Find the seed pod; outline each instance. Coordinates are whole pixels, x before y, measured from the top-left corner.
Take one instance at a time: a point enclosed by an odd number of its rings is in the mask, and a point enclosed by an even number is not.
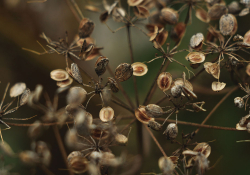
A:
[[[157,131],[163,130],[162,129],[162,125],[155,121],[151,121],[151,119],[148,123],[148,127],[149,127],[154,130]]]
[[[244,102],[243,98],[239,97],[236,97],[234,100],[234,102],[235,106],[239,108],[243,108],[244,106]]]
[[[82,77],[77,64],[76,63],[72,63],[71,66],[71,71],[73,78],[79,82],[81,85],[83,82]]]
[[[228,13],[231,14],[238,14],[241,10],[241,8],[238,2],[236,1],[231,2],[228,6]]]
[[[115,79],[111,77],[108,77],[108,80],[110,88],[112,91],[112,92],[117,93],[119,91],[119,87]]]
[[[12,149],[9,145],[9,144],[4,141],[3,140],[0,144],[0,148],[3,152],[4,154],[8,156],[13,157],[15,154]]]
[[[194,64],[201,63],[205,61],[205,55],[203,53],[199,52],[191,52],[185,57],[186,59],[187,60]]]
[[[170,175],[174,174],[175,165],[174,164],[170,158],[171,157],[161,157],[158,161],[158,165],[160,169],[163,173],[165,175]]]
[[[82,149],[82,145],[78,144],[79,142],[78,138],[78,134],[75,128],[71,129],[66,132],[65,139],[66,146],[72,150],[78,150]]]
[[[150,104],[145,107],[145,108],[147,116],[154,118],[156,118],[161,116],[165,113],[164,112],[161,107],[155,104]]]
[[[249,77],[250,75],[250,62],[246,67],[246,72]]]
[[[224,36],[227,35],[234,35],[236,32],[238,27],[237,22],[237,21],[234,15],[230,14],[226,14],[222,16],[221,17],[219,22],[220,26],[220,31]]]
[[[248,14],[249,14],[250,10],[249,12],[249,7],[242,9],[240,13],[239,12],[239,16],[244,16]]]
[[[38,120],[34,122],[32,126],[29,127],[28,131],[28,135],[31,139],[35,140],[36,139],[40,136],[41,136],[43,128],[42,127],[42,123]]]
[[[178,11],[174,10],[175,9],[165,7],[165,9],[164,7],[161,11],[161,15],[164,21],[170,24],[171,25],[173,25],[177,23],[179,19],[179,16]]]
[[[108,130],[110,125],[108,123],[104,123],[99,119],[95,119],[94,118],[92,127],[91,132],[91,136],[95,139],[99,140],[100,139],[104,140],[108,138],[110,134],[110,132]]]
[[[50,166],[49,165],[51,161],[51,153],[46,143],[42,141],[39,141],[35,143],[31,146],[35,147],[32,149],[35,150],[38,155],[40,158],[40,162],[46,166]]]
[[[99,18],[101,22],[101,23],[105,23],[108,19],[109,16],[108,11],[103,11],[105,12],[102,12]]]
[[[106,86],[106,87],[102,89],[101,93],[103,100],[103,102],[104,106],[108,106],[111,100],[112,96],[112,92],[109,87]]]
[[[216,63],[206,62],[205,64],[204,62],[204,67],[206,71],[214,77],[214,78],[219,79],[220,75],[220,68],[218,64]]]
[[[141,122],[145,124],[149,124],[147,123],[151,120],[155,120],[155,119],[148,116],[145,109],[145,106],[140,106],[139,108],[135,110],[135,115],[137,119]]]
[[[67,158],[68,163],[70,163],[72,159],[72,158],[77,157],[84,157],[84,154],[82,152],[78,151],[74,151],[70,153]]]
[[[129,6],[137,6],[143,2],[145,0],[128,0],[127,2]]]
[[[63,81],[68,79],[69,77],[68,73],[64,70],[62,69],[57,69],[50,72],[50,74],[51,79],[52,79],[56,81]]]
[[[237,34],[233,37],[233,41],[243,41],[243,39],[244,39],[241,35]]]
[[[94,29],[94,25],[95,26],[93,22],[94,21],[92,21],[87,18],[83,18],[80,23],[79,26],[78,33],[80,38],[84,38],[89,37],[92,33]]]
[[[88,169],[88,165],[89,163],[85,157],[79,156],[74,156],[76,157],[72,157],[68,163],[69,169],[73,171],[76,174],[80,174],[86,172]]]
[[[25,164],[34,166],[35,165],[39,163],[40,161],[38,154],[32,151],[21,151],[23,152],[19,153],[19,157],[21,161]]]
[[[120,145],[126,145],[128,141],[128,139],[125,135],[121,134],[120,135],[119,133],[115,135],[115,141]]]
[[[100,76],[104,74],[106,70],[106,68],[109,62],[109,59],[103,56],[100,56],[97,60],[95,64],[95,71],[98,76]]]
[[[93,116],[89,113],[84,110],[79,110],[76,115],[75,118],[74,126],[77,131],[78,134],[82,136],[86,136],[89,135],[90,131],[90,128],[93,122]]]
[[[248,122],[246,126],[247,132],[250,133],[250,122]]]
[[[30,89],[26,88],[22,94],[20,100],[20,106],[21,106],[25,105],[28,101],[29,96],[31,92]]]
[[[208,23],[210,20],[208,16],[206,11],[203,9],[198,9],[194,10],[197,12],[195,14],[197,18],[203,22]]]
[[[171,32],[171,37],[174,41],[178,41],[183,38],[184,35],[186,30],[186,26],[185,23],[181,22],[177,23]]]
[[[212,20],[220,19],[221,16],[228,13],[228,11],[227,7],[223,4],[214,4],[208,11],[208,17]]]
[[[178,134],[178,126],[174,123],[170,123],[167,127],[165,131],[163,132],[164,136],[165,134],[168,140],[172,140],[176,138]]]
[[[75,104],[77,105],[83,103],[85,101],[87,93],[85,89],[80,87],[73,87],[69,89],[67,96],[67,104]]]
[[[215,91],[219,92],[220,91],[225,88],[226,84],[227,83],[219,82],[213,82],[212,85],[212,90]]]
[[[160,89],[165,92],[166,91],[169,89],[172,83],[172,75],[170,73],[166,72],[162,72],[158,77],[157,80],[157,84]]]
[[[179,98],[181,96],[182,90],[182,86],[180,85],[176,85],[172,87],[171,90],[171,95],[175,98]]]
[[[70,77],[68,79],[63,81],[59,81],[57,82],[57,86],[62,88],[65,87],[66,87],[72,84],[73,83],[73,79]]]
[[[133,8],[134,12],[135,15],[139,18],[145,18],[149,17],[150,14],[148,9],[144,6],[140,5],[141,6],[136,6]]]
[[[100,110],[99,117],[101,120],[101,121],[106,122],[111,121],[113,119],[114,115],[114,110],[110,107],[104,107]]]
[[[112,17],[114,21],[118,22],[122,22],[123,21],[125,16],[126,16],[126,12],[123,8],[115,7],[112,12]]]
[[[133,69],[131,65],[127,63],[123,63],[121,64],[116,68],[115,73],[115,78],[121,82],[128,80],[133,74]]]
[[[250,29],[249,31],[245,33],[243,40],[244,43],[250,44]]]
[[[146,74],[148,70],[147,65],[143,64],[145,63],[138,62],[136,62],[131,65],[133,68],[133,75],[136,76],[142,76]]]
[[[206,158],[209,157],[209,156],[211,152],[211,147],[208,143],[202,142],[203,143],[199,143],[193,150],[194,151],[199,152],[203,154],[204,154],[204,155]]]
[[[184,95],[190,96],[194,98],[197,98],[196,94],[185,86],[182,87],[183,91],[182,89]]]
[[[21,82],[22,83],[17,83],[13,86],[11,87],[10,92],[10,97],[16,97],[20,95],[24,92],[26,88],[26,84]]]
[[[194,35],[193,35],[190,40],[190,44],[191,48],[196,50],[200,50],[203,44],[204,38],[203,34],[202,33],[198,33]]]

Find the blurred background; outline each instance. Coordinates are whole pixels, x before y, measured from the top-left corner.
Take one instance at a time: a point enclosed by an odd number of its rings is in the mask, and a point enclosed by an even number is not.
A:
[[[66,0],[48,0],[43,3],[29,3],[25,0],[1,0],[0,6],[0,96],[3,96],[5,88],[8,82],[12,85],[18,82],[25,82],[28,87],[33,91],[37,84],[42,84],[52,99],[57,87],[55,82],[50,77],[50,72],[55,69],[62,69],[66,68],[64,56],[55,54],[39,55],[22,50],[22,48],[28,48],[40,52],[44,52],[37,42],[38,41],[44,46],[46,46],[46,42],[38,36],[43,32],[54,41],[65,37],[65,32],[68,32],[70,43],[77,33],[79,23],[74,17],[67,4]],[[239,140],[246,140],[250,139],[248,132],[216,130],[201,128],[200,132],[194,138],[193,142],[210,142],[212,149],[211,154],[209,158],[211,167],[221,156],[222,158],[215,167],[205,174],[250,174],[250,169],[248,168],[250,161],[250,143],[235,143]],[[96,45],[105,48],[100,52],[110,60],[109,64],[113,70],[121,63],[125,62],[130,63],[130,59],[126,32],[125,28],[113,34],[104,24],[100,23],[99,18],[100,13],[90,12],[84,9],[87,2],[83,0],[76,0],[85,17],[89,18],[95,22],[95,28],[92,36],[96,41]],[[211,84],[215,79],[204,71],[193,83],[195,93],[199,89],[197,101],[206,101],[204,108],[208,110],[205,112],[194,113],[186,111],[179,112],[178,119],[182,121],[201,123],[215,105],[226,93],[220,93],[216,94],[212,92]],[[230,127],[234,127],[247,112],[234,106],[233,99],[237,96],[243,96],[245,92],[238,90],[231,95],[227,99],[216,111],[210,118],[206,124],[211,125]],[[153,48],[147,37],[137,29],[132,28],[132,45],[136,62],[142,62],[152,60],[157,51]],[[16,127],[14,125],[11,129],[2,132],[4,140],[9,143],[13,150],[18,153],[22,150],[29,150],[31,141],[27,136],[27,127]],[[48,128],[40,139],[48,143],[52,153],[52,161],[49,169],[56,174],[68,174],[64,169],[66,168],[51,128]],[[141,174],[151,172],[160,173],[158,166],[158,160],[162,155],[152,139],[146,146],[146,153],[142,160]],[[137,77],[137,81],[139,92],[140,103],[142,103],[163,60],[156,60],[148,65],[149,71],[144,77]],[[188,26],[186,32],[179,49],[187,49],[192,35],[201,32],[205,35],[209,25],[198,20],[193,13],[192,24]],[[4,157],[5,161],[3,166],[9,165],[13,166],[11,172],[16,172],[20,174],[44,174],[39,168],[29,167],[23,164],[16,158],[12,158]],[[136,136],[136,125],[134,124],[131,131],[127,147],[111,148],[118,157],[122,150],[127,150],[131,154],[137,155],[138,151],[138,144]],[[38,115],[36,118],[28,121],[21,121],[18,123],[32,123],[44,114],[25,106],[14,113],[7,116],[9,117],[24,118]],[[172,144],[159,132],[152,131],[161,144],[167,155],[169,155],[179,147],[177,144]],[[238,34],[244,35],[250,28],[249,15],[242,17],[237,17],[238,23]],[[96,59],[86,62],[75,60],[79,66],[88,72],[91,76],[95,77],[94,66]],[[96,119],[98,116],[98,111],[101,109],[99,97],[95,97],[90,103],[89,110]],[[171,72],[174,78],[181,77],[183,69],[179,64],[171,63],[166,72]],[[121,84],[135,102],[134,95],[133,82],[132,78]],[[221,75],[221,81],[226,82],[228,88],[235,86],[231,80],[229,74],[226,70],[222,70]],[[187,51],[182,53],[176,54],[174,58],[191,68],[185,58]],[[185,134],[194,131],[197,127],[178,125],[179,129],[179,133],[183,132]],[[114,104],[112,103],[116,116],[130,114]],[[113,30],[122,26],[122,23],[116,23],[110,18],[107,23]],[[157,101],[164,95],[158,88],[150,104]],[[60,107],[66,106],[64,93],[60,95]],[[63,139],[68,127],[64,126],[59,130]],[[102,1],[90,1],[99,7],[103,12]],[[185,10],[181,13],[180,21],[184,21],[187,11]],[[119,126],[127,123],[131,120],[120,120]],[[216,55],[212,55],[205,59],[210,62]],[[122,0],[123,7],[127,10],[127,2]],[[213,26],[218,25],[218,20],[211,23]],[[105,80],[109,75],[107,71],[103,76]],[[123,100],[122,94],[120,92],[116,95]],[[9,94],[4,102],[10,102]],[[197,72],[203,67],[202,66],[192,71]],[[181,133],[176,139],[181,142]],[[144,140],[152,138],[145,135]],[[84,78],[86,84],[89,80],[85,77]],[[169,104],[165,102],[160,105],[162,106]],[[146,30],[142,24],[138,26]],[[228,4],[232,1],[228,0],[225,2]],[[175,119],[174,114],[170,119]],[[70,150],[66,149],[69,155]],[[171,41],[169,37],[167,42]],[[172,41],[171,46],[175,43]],[[248,59],[249,55],[244,58]],[[5,127],[1,124],[1,128]]]

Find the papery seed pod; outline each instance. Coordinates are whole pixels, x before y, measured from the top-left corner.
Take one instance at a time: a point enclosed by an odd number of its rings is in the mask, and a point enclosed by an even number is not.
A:
[[[190,45],[192,49],[199,50],[201,49],[203,44],[204,38],[203,34],[202,33],[198,33],[194,35],[193,35],[190,40]]]
[[[154,118],[156,118],[161,116],[165,113],[164,112],[161,107],[155,104],[150,104],[145,107],[145,108],[147,116]]]
[[[8,156],[13,157],[15,154],[10,146],[7,142],[3,141],[0,143],[0,148],[4,154]]]
[[[68,165],[69,169],[73,171],[76,174],[80,174],[86,172],[88,169],[88,165],[89,163],[85,157],[79,156],[74,156],[76,157],[72,157],[68,163]]]
[[[137,6],[143,2],[145,0],[127,0],[128,5],[131,6]]]
[[[68,163],[73,159],[71,158],[78,157],[84,157],[84,153],[83,153],[80,151],[74,151],[70,153],[67,158]]]
[[[109,62],[109,59],[103,56],[100,56],[97,60],[95,64],[95,71],[98,76],[100,76],[104,74],[106,70],[106,68]]]
[[[238,2],[236,1],[231,2],[228,6],[228,13],[231,14],[238,14],[241,10],[241,8]]]
[[[203,53],[199,52],[191,52],[185,57],[186,59],[187,60],[194,64],[201,63],[205,61],[205,55]]]
[[[25,164],[34,166],[35,165],[39,163],[40,162],[40,158],[39,158],[38,154],[32,151],[23,151],[19,153],[19,157],[21,161]]]
[[[170,123],[167,127],[165,131],[163,132],[164,136],[165,134],[168,140],[172,140],[176,138],[178,134],[178,126],[174,123]]]
[[[177,23],[179,19],[179,16],[178,11],[174,10],[175,9],[165,7],[165,9],[164,7],[161,11],[161,15],[164,21],[171,25],[173,25]]]
[[[239,12],[239,16],[243,16],[248,15],[250,11],[249,8],[249,7],[242,9],[240,13]]]
[[[159,123],[155,121],[151,121],[151,119],[148,123],[148,127],[149,127],[154,130],[157,131],[163,130],[162,129],[162,125]]]
[[[204,9],[198,9],[194,10],[197,12],[195,14],[197,18],[203,22],[208,23],[210,20],[207,14],[207,10],[206,12]]]
[[[199,106],[195,103],[192,104],[192,108],[193,108],[195,112],[205,111],[207,110],[202,107],[203,105],[204,103],[205,105],[205,101],[201,106]]]
[[[160,12],[156,11],[155,11],[151,13],[148,19],[148,20],[150,24],[154,24],[157,25],[157,24],[162,26],[166,25],[166,23],[163,19]]]
[[[218,64],[217,63],[213,63],[208,62],[204,63],[204,67],[206,71],[214,77],[214,78],[219,79],[220,75],[220,68]]]
[[[77,64],[76,63],[72,63],[71,66],[71,70],[73,78],[76,80],[81,84],[83,83],[82,77]]]
[[[250,75],[250,62],[246,67],[246,72],[249,77]]]
[[[157,84],[159,88],[163,91],[167,91],[170,87],[172,83],[172,75],[170,73],[166,72],[162,72],[158,77],[157,80]]]
[[[224,36],[227,35],[234,35],[236,32],[238,27],[237,22],[237,21],[234,15],[230,14],[226,14],[222,16],[221,17],[219,22],[220,26],[220,31]]]
[[[72,84],[73,83],[73,79],[70,77],[68,79],[63,81],[59,81],[57,82],[57,86],[62,88],[65,87],[66,87]]]
[[[121,64],[116,68],[115,73],[115,78],[121,82],[128,80],[133,74],[133,69],[131,65],[127,63],[123,63]]]
[[[115,135],[115,141],[120,145],[126,145],[128,141],[128,139],[125,135],[121,134],[120,135],[119,133]]]
[[[122,22],[123,21],[125,16],[126,16],[126,12],[123,8],[117,7],[116,6],[112,12],[112,17],[114,21],[118,22]]]
[[[250,29],[249,31],[245,33],[243,40],[244,43],[250,44]]]
[[[51,79],[52,79],[56,81],[63,81],[68,79],[69,77],[68,73],[64,70],[62,69],[57,69],[50,72],[50,74]]]
[[[42,141],[39,141],[37,142],[33,145],[34,149],[40,158],[40,162],[46,166],[50,166],[49,165],[51,161],[51,153],[46,143]]]
[[[75,118],[74,126],[77,131],[77,133],[81,135],[82,136],[88,136],[90,132],[90,128],[93,122],[93,116],[89,113],[84,110],[79,110],[76,115]]]
[[[65,143],[67,147],[71,150],[81,150],[87,148],[83,145],[79,144],[79,138],[78,133],[75,128],[68,130],[65,135]]]
[[[34,122],[32,126],[29,127],[28,131],[28,135],[31,139],[35,140],[36,139],[40,136],[41,136],[43,130],[42,123],[38,120]]]
[[[134,14],[139,18],[145,18],[149,17],[150,14],[149,11],[145,6],[139,5],[140,6],[136,6],[132,9],[134,9]]]
[[[176,80],[172,83],[174,84],[172,85],[179,86],[177,85],[184,86],[184,82],[183,78],[179,78],[175,79]],[[185,80],[185,87],[191,91],[193,91],[193,87],[191,83],[187,80]],[[184,94],[183,95],[184,97]]]
[[[113,119],[114,115],[114,110],[110,107],[104,107],[100,110],[99,115],[99,119],[100,117],[101,121],[106,122],[111,121]]]
[[[177,23],[171,32],[171,37],[174,41],[178,41],[183,38],[184,35],[186,30],[186,26],[185,23],[181,22]]]
[[[112,96],[112,90],[110,88],[106,86],[106,87],[102,89],[101,93],[103,101],[104,106],[108,106],[111,100]]]
[[[111,77],[108,77],[108,80],[110,88],[112,91],[113,92],[115,93],[119,91],[119,87],[115,79]]]
[[[239,97],[236,97],[234,100],[234,102],[235,106],[239,108],[243,108],[244,106],[244,102],[243,98]]]
[[[247,132],[250,133],[250,122],[248,122],[246,126]]]
[[[206,158],[209,157],[210,153],[211,155],[211,147],[208,143],[202,142],[203,143],[199,143],[193,150],[194,151],[202,153]]]
[[[160,169],[163,173],[165,175],[172,175],[174,172],[175,166],[171,159],[169,158],[171,157],[161,157],[158,161],[158,165]]]
[[[108,123],[104,123],[99,119],[95,119],[94,118],[92,127],[91,132],[91,136],[95,139],[99,140],[100,139],[104,140],[108,138],[110,134],[109,130],[108,130],[110,125]]]
[[[181,96],[182,90],[182,86],[180,85],[176,85],[172,87],[171,90],[171,95],[175,98],[177,98]]]
[[[221,16],[228,13],[228,11],[227,7],[223,4],[214,4],[208,11],[208,17],[212,20],[220,19]]]
[[[133,75],[136,76],[142,76],[146,74],[148,70],[147,65],[143,64],[145,63],[138,62],[136,62],[131,65],[133,69]]]
[[[226,84],[227,83],[219,82],[213,82],[212,85],[212,90],[214,91],[218,91],[216,92],[220,91],[225,88]]]
[[[151,120],[155,120],[155,119],[148,116],[145,109],[145,106],[140,106],[139,108],[135,110],[135,115],[137,119],[141,122],[145,124],[149,124],[147,123]]]
[[[85,101],[87,93],[85,89],[80,87],[73,87],[69,89],[67,96],[67,104],[75,104],[77,105],[83,103]]]
[[[95,26],[93,22],[94,21],[92,21],[87,18],[83,18],[80,22],[78,32],[80,38],[84,38],[89,37],[92,33],[94,29],[94,25]]]
[[[103,11],[105,12],[102,12],[99,18],[101,22],[101,23],[105,23],[108,19],[109,15],[108,11]]]
[[[236,125],[236,130],[246,130],[245,124],[244,126],[240,126],[238,122]]]
[[[21,106],[25,105],[28,101],[29,96],[31,92],[29,88],[26,88],[22,94],[20,100],[20,106]]]
[[[21,82],[19,83],[17,83],[11,87],[10,92],[10,97],[16,97],[20,95],[24,92],[26,88],[26,84]]]

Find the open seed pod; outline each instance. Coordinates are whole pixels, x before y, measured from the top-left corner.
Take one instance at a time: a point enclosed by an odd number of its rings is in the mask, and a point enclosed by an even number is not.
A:
[[[64,70],[62,69],[57,69],[50,72],[50,74],[51,79],[52,79],[56,81],[63,81],[68,79],[69,77],[68,73]]]
[[[117,144],[118,143],[120,145],[126,145],[128,141],[128,139],[125,135],[117,133],[115,136],[115,140]]]
[[[155,121],[151,120],[148,122],[148,127],[156,131],[158,131],[162,130],[162,125],[159,123]]]
[[[115,79],[111,77],[108,77],[108,80],[111,91],[115,93],[119,91],[119,87]]]
[[[148,124],[149,121],[152,120],[154,121],[155,119],[148,116],[145,109],[145,106],[139,106],[139,108],[135,110],[135,115],[137,119],[141,122],[145,124]]]
[[[190,52],[185,58],[193,64],[201,63],[205,61],[205,55],[203,53],[199,52]]]
[[[15,156],[15,154],[10,146],[7,142],[3,141],[1,141],[0,144],[0,148],[4,154],[8,156],[13,157]]]
[[[100,76],[104,74],[106,70],[106,68],[109,62],[109,59],[107,57],[101,56],[97,59],[97,60],[95,64],[95,71],[98,76]]]
[[[179,98],[181,96],[182,92],[182,87],[184,86],[180,85],[174,85],[171,89],[171,95],[175,98]]]
[[[228,13],[228,11],[227,7],[223,4],[214,4],[208,11],[208,17],[212,20],[220,19],[221,16]]]
[[[116,68],[115,73],[115,78],[121,82],[128,80],[133,74],[133,68],[130,64],[126,63],[123,63],[121,64]]]
[[[154,118],[156,118],[161,116],[165,113],[164,112],[161,107],[155,104],[150,104],[145,107],[145,108],[147,116]]]
[[[241,10],[241,8],[238,2],[236,1],[231,2],[228,6],[228,13],[231,14],[238,14]]]
[[[239,12],[239,16],[244,16],[248,14],[249,14],[250,10],[249,11],[249,7],[242,9],[240,13]]]
[[[159,88],[163,91],[168,91],[166,90],[170,89],[172,82],[172,75],[170,73],[166,72],[162,72],[158,77],[157,80],[157,84]]]
[[[25,105],[28,101],[29,96],[31,92],[30,89],[26,88],[22,94],[20,100],[20,106],[21,106]]]
[[[79,26],[78,33],[80,38],[84,38],[89,37],[92,33],[94,29],[94,25],[95,26],[93,22],[94,21],[92,21],[87,18],[83,18],[80,23]]]
[[[143,64],[145,63],[138,62],[136,62],[131,65],[133,69],[133,75],[136,76],[142,76],[146,74],[148,70],[147,65]]]
[[[243,40],[243,42],[250,45],[250,29],[249,31],[245,33]]]
[[[16,97],[20,95],[24,92],[26,88],[26,84],[21,82],[22,83],[17,83],[13,86],[11,87],[10,92],[10,97]]]
[[[165,134],[168,140],[172,140],[176,138],[178,134],[178,126],[174,123],[170,123],[167,127],[165,131],[163,132],[164,136]]]
[[[89,61],[88,57],[91,55],[95,48],[94,44],[90,43],[89,45],[87,42],[87,40],[84,40],[82,46],[81,44],[81,49],[79,55],[79,56],[81,60],[85,60],[86,62],[87,58]]]
[[[178,86],[178,85],[183,86],[184,85],[184,81],[183,78],[179,78],[175,79],[175,81],[173,83],[173,85]],[[191,83],[187,80],[185,80],[185,87],[191,91],[193,91],[193,87]]]
[[[149,17],[150,14],[149,11],[145,6],[139,5],[140,6],[135,6],[133,10],[134,10],[134,14],[139,18],[145,18]]]
[[[87,171],[88,169],[88,165],[89,163],[85,157],[81,156],[74,156],[76,157],[72,157],[68,163],[69,169],[73,171],[76,174],[81,174]]]
[[[202,142],[203,143],[199,143],[193,150],[194,151],[200,152],[200,153],[204,154],[206,158],[209,157],[209,156],[211,152],[211,147],[208,143]]]
[[[193,35],[190,40],[190,45],[192,49],[199,50],[201,49],[203,44],[204,38],[203,34],[202,33],[198,33],[194,35]]]
[[[227,35],[234,35],[236,32],[238,27],[237,22],[237,21],[234,15],[230,14],[226,14],[222,16],[221,17],[219,22],[220,26],[220,31],[224,36]]]
[[[207,14],[207,13],[208,12],[203,9],[198,9],[194,10],[197,12],[195,14],[197,18],[203,22],[207,23],[211,20],[210,19]]]
[[[215,91],[219,92],[220,91],[225,88],[226,84],[227,83],[219,82],[216,81],[212,83],[212,90]]]
[[[171,32],[171,37],[174,41],[178,41],[183,38],[184,35],[186,30],[186,26],[185,23],[181,22],[177,23]]]
[[[162,9],[161,12],[162,19],[167,23],[171,25],[173,25],[177,23],[179,19],[179,16],[178,11],[174,10],[175,9],[165,7],[165,8]]]
[[[128,5],[131,6],[137,6],[141,4],[144,0],[127,0]]]
[[[91,132],[91,136],[95,139],[99,140],[101,138],[103,140],[107,139],[108,138],[110,134],[109,129],[110,125],[108,123],[104,123],[99,119],[94,119],[93,122]]]
[[[244,102],[243,98],[239,97],[236,97],[234,100],[234,102],[235,106],[239,108],[243,108],[244,106]]]
[[[73,79],[70,77],[68,79],[63,81],[59,81],[57,82],[57,86],[62,88],[65,87],[66,87],[72,84],[73,83]]]
[[[174,174],[174,170],[176,166],[174,164],[170,157],[161,157],[158,161],[158,165],[160,169],[163,173],[164,174],[169,175]]]
[[[114,110],[110,107],[104,107],[100,110],[99,115],[99,117],[101,121],[106,122],[111,121],[114,117]]]
[[[73,78],[81,84],[83,83],[82,77],[77,64],[76,63],[72,63],[71,66],[71,71]]]
[[[85,101],[87,93],[85,89],[81,87],[71,87],[68,92],[67,97],[67,104],[75,104],[77,105],[83,103]]]
[[[216,63],[206,62],[205,64],[204,62],[204,67],[206,71],[214,77],[214,78],[219,79],[220,75],[220,68],[218,64]]]

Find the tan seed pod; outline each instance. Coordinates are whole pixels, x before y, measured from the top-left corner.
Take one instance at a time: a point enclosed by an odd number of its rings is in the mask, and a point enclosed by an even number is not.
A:
[[[10,97],[16,97],[20,95],[24,92],[26,88],[26,84],[21,82],[19,83],[17,83],[11,87],[10,92]]]
[[[200,50],[203,44],[204,38],[203,34],[202,33],[198,33],[194,35],[193,35],[190,40],[190,44],[191,48],[196,50]]]
[[[174,164],[170,158],[171,157],[161,157],[158,161],[158,165],[160,169],[163,173],[164,174],[169,175],[174,174],[175,165]]]
[[[68,165],[69,169],[73,171],[76,174],[80,174],[86,172],[88,169],[89,162],[88,161],[85,157],[79,156],[74,156],[76,157],[72,157],[68,163]]]
[[[155,121],[151,121],[151,119],[148,123],[148,127],[149,127],[154,130],[157,131],[163,130],[162,129],[162,125],[159,123]]]
[[[98,76],[104,75],[103,74],[106,72],[106,68],[109,62],[109,59],[107,57],[101,56],[97,59],[97,60],[95,64],[95,71]]]
[[[239,130],[247,130],[246,126],[240,126],[238,122],[236,125],[236,129]]]
[[[220,68],[218,64],[217,63],[213,63],[208,62],[204,63],[204,67],[206,71],[214,77],[214,78],[219,79],[220,75]]]
[[[203,22],[208,23],[210,20],[207,14],[207,10],[206,12],[204,9],[198,9],[194,10],[197,12],[195,14],[197,18]]]
[[[32,140],[39,138],[37,137],[41,136],[43,130],[42,123],[38,120],[34,122],[32,126],[29,127],[28,132],[28,136],[32,139],[34,139]]]
[[[128,5],[131,6],[137,6],[143,2],[145,0],[127,0]]]
[[[78,32],[80,38],[84,38],[89,37],[92,33],[94,29],[95,25],[94,25],[93,21],[92,21],[87,18],[83,18],[80,22]]]
[[[66,87],[72,84],[73,83],[73,79],[70,77],[68,79],[63,81],[59,81],[57,82],[57,86],[62,88],[65,87]]]
[[[210,156],[209,155],[211,154],[211,147],[208,143],[202,142],[203,143],[199,143],[193,150],[194,151],[199,152],[205,155],[206,158]]]
[[[233,37],[233,41],[243,41],[243,39],[244,39],[241,35],[237,34]]]
[[[136,76],[142,76],[146,74],[148,70],[147,65],[143,64],[145,63],[138,62],[136,62],[131,65],[133,69],[133,75]]]
[[[170,87],[172,83],[172,75],[170,73],[166,72],[162,72],[158,77],[157,80],[157,84],[159,88],[163,91],[167,91]]]
[[[103,123],[99,118],[98,120],[97,118],[93,120],[93,123],[91,131],[91,135],[94,139],[99,140],[101,138],[103,140],[107,139],[109,137],[110,133],[108,130],[110,125],[107,123]]]
[[[115,135],[115,141],[120,145],[126,145],[128,141],[128,139],[125,135],[121,134],[120,135],[119,133]]]
[[[250,44],[250,29],[249,31],[245,33],[243,40],[244,43]]]
[[[90,160],[95,160],[93,161],[99,162],[99,159],[100,161],[103,155],[102,153],[97,151],[95,151],[91,152],[91,154],[89,156]]]
[[[131,65],[127,63],[123,63],[121,64],[116,68],[115,73],[115,78],[121,82],[128,80],[133,74],[133,69]]]
[[[71,66],[71,71],[73,78],[79,82],[81,85],[83,82],[82,77],[77,64],[76,63],[72,63]]]
[[[0,143],[0,148],[4,154],[8,156],[13,157],[15,154],[10,146],[7,142],[3,141]]]
[[[40,158],[40,162],[46,166],[50,166],[49,165],[51,161],[51,153],[46,143],[42,141],[37,141],[39,142],[34,142],[36,143],[32,142],[35,144],[32,144],[33,150],[35,150],[38,155]]]
[[[115,93],[119,91],[119,87],[115,79],[111,77],[108,77],[108,80],[111,91]]]
[[[250,11],[249,12],[249,7],[242,9],[240,13],[239,12],[239,16],[243,16],[248,15]]]
[[[219,22],[220,26],[220,31],[224,36],[227,35],[234,35],[236,32],[238,27],[237,22],[237,21],[234,15],[230,14],[226,14],[222,16],[221,17]]]
[[[250,75],[250,62],[246,67],[246,72],[249,77]]]
[[[122,22],[123,21],[126,14],[125,10],[123,8],[115,7],[112,11],[112,17],[114,21],[118,22]]]
[[[205,55],[203,53],[199,52],[191,52],[185,57],[186,59],[187,60],[194,64],[201,63],[205,61]]]
[[[171,37],[174,41],[178,41],[183,38],[184,35],[186,30],[186,26],[185,23],[181,22],[177,23],[171,32]]]
[[[181,85],[179,86],[184,86],[184,82],[183,78],[179,78],[175,79],[175,80],[173,84],[176,86]],[[191,83],[187,80],[185,80],[185,87],[191,91],[193,91],[193,87]]]
[[[247,132],[250,133],[250,122],[248,122],[246,126]]]
[[[80,87],[71,87],[68,92],[67,97],[67,104],[77,104],[75,105],[81,104],[85,101],[87,93],[85,89]]]
[[[147,116],[154,118],[156,118],[161,116],[165,113],[164,112],[161,107],[155,104],[150,104],[145,107],[145,108]]]
[[[30,89],[26,88],[22,94],[20,100],[20,106],[21,106],[25,105],[28,101],[29,96],[31,92]]]
[[[208,17],[212,20],[220,19],[221,16],[228,13],[228,11],[227,7],[223,4],[214,4],[208,11]]]
[[[182,92],[182,86],[180,85],[174,85],[171,89],[171,95],[175,98],[179,98],[181,96]]]
[[[165,41],[166,42],[168,35],[168,31],[164,30],[161,31],[163,32],[161,32],[156,36],[155,41],[161,45],[161,46],[164,45]]]
[[[145,124],[149,124],[147,123],[151,120],[155,120],[155,119],[148,116],[145,109],[145,106],[140,106],[139,108],[135,110],[135,115],[137,119],[141,122]]]
[[[134,9],[134,14],[139,18],[145,18],[149,17],[150,14],[148,9],[144,6],[138,5],[140,6],[135,6]]]
[[[57,69],[50,72],[50,74],[51,79],[52,79],[56,81],[63,81],[68,79],[69,77],[68,73],[64,70],[62,69]]]
[[[241,10],[241,8],[238,2],[236,1],[231,2],[228,6],[228,13],[231,14],[238,14]]]
[[[82,152],[78,151],[74,151],[70,153],[67,158],[68,163],[71,162],[72,158],[77,157],[84,157],[84,154]]]
[[[99,117],[101,121],[106,122],[111,121],[114,117],[114,110],[110,107],[104,107],[100,110],[99,115]]]
[[[197,98],[197,95],[192,91],[188,88],[186,87],[188,86],[183,86],[182,89],[183,89],[183,93],[194,98]]]
[[[164,21],[171,25],[173,25],[177,23],[179,19],[179,16],[178,11],[174,10],[175,9],[165,7],[165,9],[164,7],[161,11],[161,15]]]
[[[226,84],[227,83],[219,82],[216,81],[212,83],[212,90],[214,91],[218,91],[216,92],[220,91],[225,88]]]
[[[239,108],[243,108],[244,106],[244,102],[243,98],[239,97],[236,97],[234,100],[234,102],[235,106]]]
[[[178,134],[178,126],[174,123],[170,123],[167,127],[165,131],[163,132],[164,136],[165,134],[168,140],[172,140],[176,138]]]
[[[32,151],[23,151],[19,153],[19,157],[21,161],[25,164],[34,166],[35,165],[39,163],[40,162],[40,158],[39,158],[38,154]]]

